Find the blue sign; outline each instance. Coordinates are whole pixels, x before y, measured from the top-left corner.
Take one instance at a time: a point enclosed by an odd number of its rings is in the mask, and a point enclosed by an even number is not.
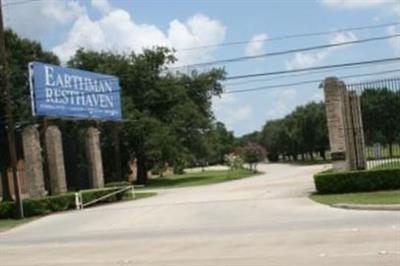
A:
[[[120,89],[118,77],[85,71],[36,62],[29,64],[30,78],[30,82],[33,116],[58,117],[73,117],[85,119],[120,120],[121,118]]]

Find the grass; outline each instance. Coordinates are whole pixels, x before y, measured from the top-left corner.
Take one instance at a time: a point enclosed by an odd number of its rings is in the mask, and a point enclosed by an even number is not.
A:
[[[11,229],[15,227],[32,221],[38,218],[36,217],[30,217],[32,218],[16,219],[0,219],[0,232],[3,232],[7,230]]]
[[[321,195],[315,194],[310,196],[311,199],[319,203],[330,205],[337,204],[400,204],[400,190],[396,190],[392,191],[388,191],[368,192],[357,193],[335,194]]]
[[[135,198],[131,200],[135,200],[151,197],[157,195],[157,193],[153,192],[135,192]]]
[[[149,180],[147,186],[146,184],[146,189],[151,188],[171,188],[193,186],[197,186],[217,183],[249,177],[254,175],[254,173],[247,169],[239,169],[230,171],[229,170],[221,171],[208,171],[196,173],[191,173],[180,175],[175,175],[167,177],[160,177],[154,178]]]

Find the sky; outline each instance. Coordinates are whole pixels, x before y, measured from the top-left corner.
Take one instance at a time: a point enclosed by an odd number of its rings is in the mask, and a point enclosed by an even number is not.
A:
[[[276,40],[273,38],[297,34],[333,31],[345,28],[387,24],[400,22],[400,0],[263,0],[196,0],[33,0],[29,1],[15,0],[3,0],[4,8],[5,26],[14,29],[20,35],[40,42],[44,48],[57,54],[64,64],[80,46],[87,49],[123,52],[135,51],[139,52],[144,48],[159,46],[175,47],[178,61],[173,67],[179,67],[182,72],[193,70],[182,66],[216,60],[272,53],[292,49],[351,41],[387,35],[400,34],[400,24],[365,30],[352,30],[317,36]],[[238,136],[261,129],[267,120],[279,119],[294,110],[297,106],[313,101],[320,101],[324,99],[319,84],[327,76],[344,76],[400,69],[399,62],[390,64],[347,69],[332,70],[304,75],[292,75],[240,80],[228,80],[223,83],[225,91],[255,88],[269,85],[268,89],[253,92],[237,93],[226,93],[213,99],[213,108],[217,120],[221,121]],[[225,68],[228,77],[239,75],[304,68],[324,65],[371,60],[400,56],[400,37],[385,40],[268,57],[214,66]],[[293,83],[307,80],[318,80],[309,84],[274,88],[274,85]],[[353,82],[381,77],[371,77],[349,78],[345,82]],[[248,42],[240,45],[223,45],[229,42]],[[196,70],[205,71],[211,67],[203,67]]]

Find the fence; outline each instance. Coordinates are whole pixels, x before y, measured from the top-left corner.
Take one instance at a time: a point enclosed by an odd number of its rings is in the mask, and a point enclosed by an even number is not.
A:
[[[364,152],[368,168],[400,166],[400,76],[395,78],[383,79],[366,82],[349,84],[346,85],[348,91],[355,92],[360,100],[360,105],[362,121],[362,126],[365,143]]]
[[[332,159],[334,160],[334,169],[369,169],[391,167],[400,167],[400,77],[383,79],[366,82],[354,83],[347,84],[335,78],[329,78],[325,80],[324,85],[325,100],[327,116]]]

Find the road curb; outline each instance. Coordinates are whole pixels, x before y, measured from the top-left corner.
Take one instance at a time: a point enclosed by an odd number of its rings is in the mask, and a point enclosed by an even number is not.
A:
[[[333,204],[332,207],[347,209],[360,210],[365,210],[384,211],[400,211],[400,204],[387,205],[367,204]]]

